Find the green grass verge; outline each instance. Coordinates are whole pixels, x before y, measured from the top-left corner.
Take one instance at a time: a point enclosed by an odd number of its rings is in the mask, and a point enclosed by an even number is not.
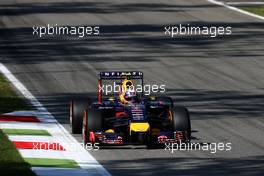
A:
[[[36,176],[36,174],[29,168],[31,167],[29,163],[25,162],[25,161],[15,147],[12,142],[8,140],[7,136],[0,130],[0,171],[1,171],[0,175],[3,176]]]
[[[251,7],[241,7],[241,9],[245,10],[252,13],[259,15],[264,16],[264,5],[260,6],[256,7],[258,6]]]
[[[65,159],[54,159],[38,158],[25,158],[25,161],[32,165],[32,166],[39,167],[51,167],[68,168],[80,168],[78,164],[73,160]]]
[[[25,161],[20,154],[14,145],[2,131],[0,128],[0,175],[3,176],[36,176],[36,174],[29,168],[31,167],[29,163],[25,162]],[[19,97],[6,80],[1,74],[0,77],[0,114],[10,112],[17,110],[21,110],[30,109],[24,101],[22,97]]]
[[[28,105],[27,105],[22,97],[18,96],[18,95],[12,88],[7,80],[1,75],[0,76],[0,114],[14,111],[19,110],[28,110],[30,109]]]
[[[40,130],[24,129],[2,129],[2,130],[5,134],[12,135],[32,135],[47,136],[51,136],[49,132],[45,130]]]

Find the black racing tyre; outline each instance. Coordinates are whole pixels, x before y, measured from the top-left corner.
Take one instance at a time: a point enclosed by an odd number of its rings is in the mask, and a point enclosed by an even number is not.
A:
[[[84,110],[88,108],[89,104],[88,100],[86,99],[75,99],[77,100],[72,100],[70,103],[70,122],[71,130],[73,134],[80,134],[82,133],[83,115]]]
[[[191,125],[189,113],[187,108],[183,107],[175,107],[174,109],[172,123],[174,131],[183,131],[187,132],[187,136],[186,137],[188,141],[191,139]]]
[[[103,115],[102,110],[101,110],[97,108],[92,106],[92,107],[85,110],[83,114],[83,138],[84,144],[88,144],[86,143],[90,142],[92,143],[96,141],[90,141],[90,135],[94,135],[94,132],[98,132],[103,131]]]

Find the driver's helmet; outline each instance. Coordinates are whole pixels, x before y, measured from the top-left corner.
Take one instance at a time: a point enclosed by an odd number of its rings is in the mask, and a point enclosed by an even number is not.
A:
[[[121,90],[119,95],[120,99],[120,102],[125,104],[126,103],[134,102],[135,99],[136,101],[136,96],[137,96],[135,91],[134,89],[134,85],[132,81],[133,80],[124,79],[121,84],[122,85]]]
[[[124,99],[128,102],[133,101],[136,99],[136,95],[137,96],[135,91],[133,90],[127,90],[124,95]]]

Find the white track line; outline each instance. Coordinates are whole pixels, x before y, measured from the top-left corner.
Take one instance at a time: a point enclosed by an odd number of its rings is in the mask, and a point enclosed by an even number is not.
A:
[[[19,149],[19,151],[23,156],[25,158],[42,158],[57,159],[61,157],[62,156],[64,157],[61,159],[69,159],[74,160],[75,156],[74,158],[75,152],[56,151],[52,151],[50,150],[48,151],[49,155],[47,155],[47,150],[41,150],[33,149],[35,150],[29,149]]]
[[[225,4],[225,3],[214,0],[207,0],[207,1],[212,3],[215,4],[222,6],[227,8],[241,13],[247,15],[263,20],[264,20],[264,17],[259,15],[254,14],[238,8]]]
[[[37,130],[45,130],[49,132],[50,134],[51,132],[51,130],[49,129],[55,128],[56,124],[42,123],[35,123],[31,122],[27,123],[15,122],[0,122],[0,128],[3,129],[20,129]]]
[[[264,3],[264,2],[228,2],[225,4],[232,5],[263,5]]]
[[[0,72],[2,72],[5,77],[21,92],[24,97],[28,99],[33,106],[38,110],[38,115],[39,113],[43,116],[48,119],[52,119],[57,126],[57,128],[53,130],[52,136],[53,136],[61,141],[63,141],[62,145],[66,144],[66,145],[74,143],[76,144],[78,150],[75,154],[75,160],[79,165],[82,168],[86,170],[86,174],[90,175],[93,174],[99,175],[98,174],[105,176],[110,176],[110,174],[103,166],[99,164],[93,156],[83,148],[75,138],[60,124],[57,121],[53,116],[37,99],[9,70],[8,68],[1,63],[0,64]],[[93,171],[96,170],[96,172]],[[54,135],[55,132],[55,137]]]
[[[8,135],[8,138],[12,141],[17,141],[24,142],[22,141],[29,142],[47,142],[54,143],[56,142],[54,138],[51,136],[45,136],[35,135],[37,136],[33,135]],[[58,144],[58,141],[57,142]]]

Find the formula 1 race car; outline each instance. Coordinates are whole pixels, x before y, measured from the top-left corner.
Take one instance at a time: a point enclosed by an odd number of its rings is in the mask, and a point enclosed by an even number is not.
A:
[[[72,133],[82,133],[84,144],[91,143],[98,143],[103,145],[112,144],[144,144],[149,145],[154,144],[162,144],[170,142],[174,143],[179,141],[184,142],[189,142],[191,138],[191,124],[188,110],[184,107],[174,107],[172,99],[170,97],[162,96],[146,96],[143,91],[139,93],[134,90],[135,82],[144,87],[143,80],[143,73],[138,71],[115,71],[111,72],[99,72],[97,99],[95,102],[85,99],[80,99],[72,100],[70,104],[70,121]],[[104,81],[108,82],[115,81],[119,87],[118,91],[111,94],[105,95],[104,89]]]

